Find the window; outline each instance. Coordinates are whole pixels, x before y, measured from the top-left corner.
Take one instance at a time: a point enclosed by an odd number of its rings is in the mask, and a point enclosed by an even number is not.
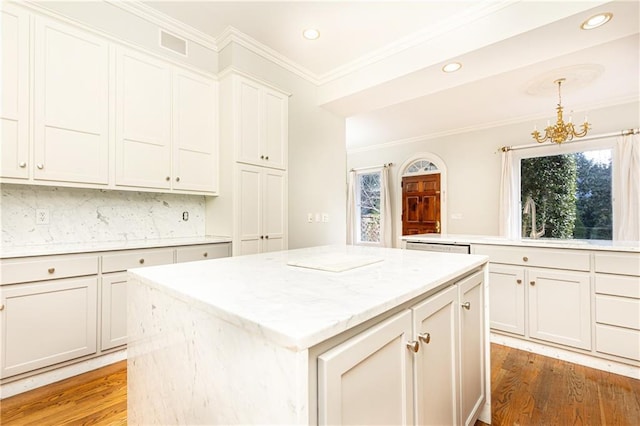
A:
[[[525,238],[596,239],[611,240],[613,236],[612,205],[612,146],[605,144],[589,144],[585,142],[576,146],[566,145],[532,149],[519,155],[520,170],[521,236]],[[535,226],[532,227],[535,214]]]
[[[381,241],[380,237],[381,223],[381,171],[375,171],[373,172],[358,172],[356,176],[356,233],[357,243],[366,243],[379,244]]]

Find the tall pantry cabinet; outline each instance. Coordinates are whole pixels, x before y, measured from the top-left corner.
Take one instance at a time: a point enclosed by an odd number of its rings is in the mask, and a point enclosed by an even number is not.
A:
[[[288,94],[268,84],[235,71],[222,73],[220,80],[220,197],[207,200],[207,233],[215,235],[231,235],[233,239],[233,255],[253,254],[287,249],[287,192]]]

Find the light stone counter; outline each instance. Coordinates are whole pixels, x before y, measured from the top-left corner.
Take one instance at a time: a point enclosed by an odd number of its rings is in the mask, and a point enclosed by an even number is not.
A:
[[[420,234],[400,237],[403,241],[412,242],[452,244],[467,244],[508,245],[526,247],[558,248],[592,250],[614,251],[627,252],[640,252],[640,241],[585,240],[540,239],[511,239],[495,236],[475,235],[453,234]]]
[[[31,245],[13,245],[3,244],[0,248],[0,259],[35,256],[98,252],[107,251],[152,248],[169,247],[232,242],[231,238],[227,237],[207,236],[201,237],[160,238],[156,239],[145,239],[125,241],[101,242],[94,242],[86,243],[82,242],[70,243],[54,243]]]
[[[309,350],[314,346],[416,298],[434,293],[450,285],[458,278],[486,265],[487,257],[350,246],[329,246],[130,270],[128,293],[128,375],[128,413],[131,424],[167,423],[246,424],[309,424]],[[325,269],[344,270],[332,273]]]

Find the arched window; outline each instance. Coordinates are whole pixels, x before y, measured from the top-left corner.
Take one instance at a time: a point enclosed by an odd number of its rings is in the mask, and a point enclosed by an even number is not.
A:
[[[423,159],[415,161],[406,168],[404,175],[418,175],[423,174],[429,172],[437,171],[438,167],[430,161]]]

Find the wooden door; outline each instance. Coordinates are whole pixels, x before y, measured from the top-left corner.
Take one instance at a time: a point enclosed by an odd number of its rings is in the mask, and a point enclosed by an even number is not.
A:
[[[402,182],[403,205],[402,218],[403,227],[402,235],[411,235],[427,233],[440,233],[440,173],[424,175],[403,177]]]

